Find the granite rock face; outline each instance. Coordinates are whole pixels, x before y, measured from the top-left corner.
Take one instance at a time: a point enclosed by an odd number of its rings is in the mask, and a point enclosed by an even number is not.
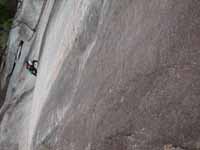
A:
[[[25,0],[16,15],[16,22],[24,21],[11,31],[8,49],[8,54],[4,77],[8,77],[9,72],[15,63],[15,67],[10,79],[5,102],[0,111],[1,122],[0,131],[0,148],[7,150],[122,150],[166,150],[171,149],[192,150],[200,148],[200,8],[200,0],[194,0],[91,0],[48,0]],[[31,60],[35,59],[39,60],[38,77],[33,76],[24,68],[24,63],[27,59]],[[15,57],[19,51],[19,43],[22,39],[25,43],[21,49],[21,57]]]

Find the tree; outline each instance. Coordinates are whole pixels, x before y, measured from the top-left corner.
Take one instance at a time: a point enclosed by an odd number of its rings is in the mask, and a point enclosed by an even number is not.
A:
[[[5,47],[7,40],[8,36],[8,32],[10,29],[12,23],[12,19],[16,11],[17,4],[16,0],[0,0],[0,47],[3,48]]]

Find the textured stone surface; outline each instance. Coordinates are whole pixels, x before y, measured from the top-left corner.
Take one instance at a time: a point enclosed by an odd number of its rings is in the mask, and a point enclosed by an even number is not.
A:
[[[139,150],[183,149],[188,150],[198,149],[200,144],[200,41],[200,0],[194,0],[95,0],[62,0],[56,1],[52,0],[46,2],[41,18],[37,17],[32,20],[28,17],[29,9],[24,6],[26,17],[22,14],[21,18],[25,18],[33,27],[39,19],[35,34],[30,41],[26,41],[22,57],[19,62],[10,83],[6,101],[7,102],[1,110],[4,116],[1,125],[1,142],[8,141],[14,145],[18,143],[18,148],[24,150]],[[39,59],[39,71],[36,79],[23,68],[23,62],[28,57],[32,59]],[[32,7],[43,1],[24,1]],[[36,16],[40,16],[35,10],[42,8],[36,5],[36,9],[31,9],[30,15],[35,13]],[[17,39],[25,39],[21,27]],[[15,86],[15,92],[11,91]],[[13,50],[17,46],[13,45]]]

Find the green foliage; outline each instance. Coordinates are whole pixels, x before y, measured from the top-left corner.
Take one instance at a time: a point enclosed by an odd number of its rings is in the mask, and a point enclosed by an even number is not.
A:
[[[5,5],[7,1],[8,0],[0,0],[0,5]]]
[[[0,0],[0,47],[3,47],[1,48],[5,47],[8,37],[8,31],[10,30],[12,23],[12,19],[9,15],[9,9],[7,5],[7,0]]]

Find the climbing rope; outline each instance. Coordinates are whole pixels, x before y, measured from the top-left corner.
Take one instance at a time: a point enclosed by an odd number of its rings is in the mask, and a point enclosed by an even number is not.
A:
[[[15,25],[10,28],[13,29],[20,26],[22,24],[26,26],[31,30],[34,32],[35,32],[35,29],[33,28],[30,27],[32,26],[28,26],[30,25],[22,21],[16,21],[18,24]]]
[[[33,32],[32,36],[27,40],[30,41],[32,39],[36,31],[40,21],[43,13],[44,11],[44,9],[46,5],[47,0],[44,0],[41,10],[38,20],[34,28],[31,27],[28,23],[21,21],[15,21],[18,23],[10,28],[13,29],[20,26],[22,24],[26,26],[32,31],[33,31]],[[19,1],[21,6],[19,7],[21,8],[23,4],[23,1],[22,0],[18,0],[18,3]]]
[[[18,24],[15,25],[10,28],[13,29],[20,26],[22,24],[26,26],[32,31],[33,31],[33,32],[32,36],[27,40],[29,41],[33,38],[34,34],[35,33],[37,29],[43,13],[44,11],[45,5],[46,7],[47,0],[44,0],[43,5],[41,9],[41,11],[37,22],[34,28],[31,27],[28,23],[21,21],[17,21]],[[21,50],[22,50],[23,43],[20,42],[18,46],[17,53],[15,56],[14,63],[11,71],[8,75],[8,78],[11,77],[14,71],[16,64],[16,60],[20,58],[21,54]],[[22,0],[18,0],[19,4],[20,2],[19,6],[21,6],[18,8],[21,8],[23,4],[23,1]]]

